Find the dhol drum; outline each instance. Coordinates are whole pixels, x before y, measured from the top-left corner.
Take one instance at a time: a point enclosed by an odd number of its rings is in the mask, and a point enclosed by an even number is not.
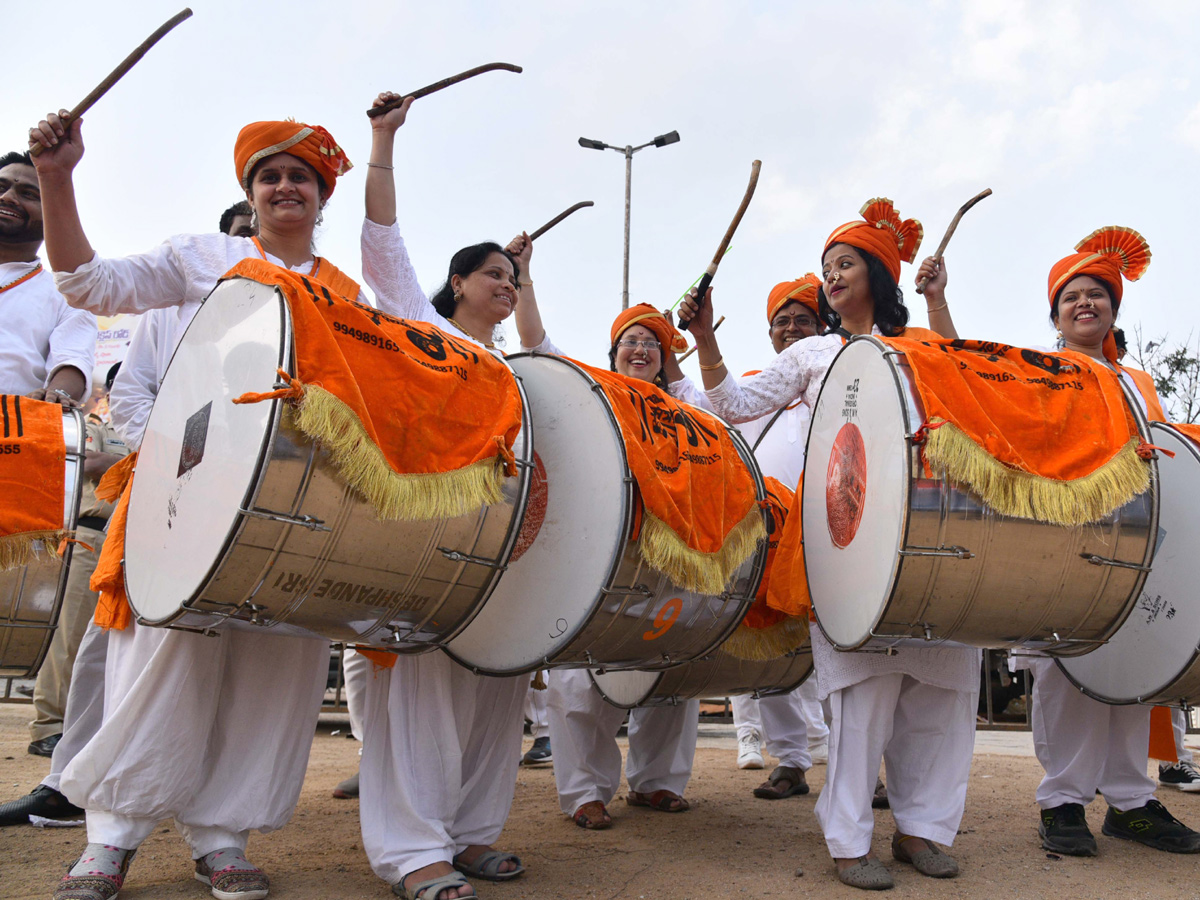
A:
[[[1162,490],[1156,549],[1152,567],[1131,614],[1105,645],[1084,656],[1058,660],[1062,671],[1089,696],[1110,704],[1148,703],[1158,705],[1191,706],[1200,701],[1200,567],[1196,536],[1200,535],[1200,451],[1192,441],[1167,424],[1152,422],[1150,443],[1174,452],[1174,458],[1160,453],[1158,463]]]
[[[525,521],[528,548],[510,563],[497,589],[471,624],[446,647],[451,656],[463,665],[486,674],[514,674],[551,666],[604,666],[608,668],[660,668],[704,656],[726,639],[741,621],[758,588],[765,562],[766,542],[744,562],[720,597],[685,591],[645,564],[632,536],[635,525],[635,487],[618,423],[599,385],[583,369],[559,357],[523,353],[508,360],[524,386],[532,406],[538,470],[546,475],[536,481],[529,505],[538,522]],[[759,499],[766,497],[761,477],[744,439],[730,430],[740,456],[757,483]]]
[[[515,543],[528,491],[532,441],[527,412],[515,450],[520,474],[505,483],[504,502],[469,515],[429,521],[380,521],[372,507],[339,476],[326,450],[293,427],[289,405],[279,400],[235,406],[231,399],[275,382],[277,368],[294,371],[293,333],[287,304],[279,289],[240,277],[219,283],[192,320],[171,361],[146,427],[130,498],[125,563],[127,592],[140,623],[206,630],[222,622],[373,644],[407,652],[425,651],[452,636],[470,620],[495,585]]]
[[[677,705],[692,699],[725,697],[747,694],[763,697],[786,693],[800,686],[813,672],[812,652],[807,640],[804,646],[782,657],[765,661],[753,661],[737,658],[719,649],[704,658],[663,670],[589,670],[593,684],[606,701],[615,706],[627,708]]]
[[[36,559],[27,565],[0,572],[0,673],[0,677],[31,677],[35,675],[46,655],[56,627],[67,581],[73,545],[68,541],[61,560],[56,555],[57,547],[45,547]],[[86,442],[86,429],[82,413],[77,410],[64,410],[62,421],[66,452],[64,490],[64,528],[72,532],[76,527],[83,483],[83,460]]]
[[[950,642],[986,648],[1030,647],[1058,655],[1086,654],[1112,635],[1123,622],[1141,590],[1151,560],[1158,519],[1157,478],[1150,489],[1100,521],[1079,527],[1065,527],[997,514],[967,490],[942,477],[926,478],[913,437],[925,417],[904,354],[873,338],[858,338],[848,343],[828,370],[814,413],[807,448],[803,502],[804,554],[814,611],[824,633],[837,648],[881,647],[904,642]],[[1149,430],[1135,402],[1131,406],[1145,436]]]

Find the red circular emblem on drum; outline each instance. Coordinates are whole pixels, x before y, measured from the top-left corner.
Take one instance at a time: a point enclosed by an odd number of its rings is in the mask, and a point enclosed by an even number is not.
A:
[[[840,430],[832,446],[828,463],[826,493],[827,523],[833,543],[840,548],[845,548],[853,541],[860,524],[865,502],[867,471],[865,445],[859,428],[854,423],[846,423]]]
[[[543,524],[547,509],[548,495],[548,485],[545,467],[539,454],[534,452],[534,465],[525,513],[509,562],[515,562],[533,545]]]

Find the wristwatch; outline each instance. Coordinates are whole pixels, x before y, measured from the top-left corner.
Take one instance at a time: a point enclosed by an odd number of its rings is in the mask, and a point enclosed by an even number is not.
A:
[[[65,390],[56,388],[51,390],[50,393],[56,394],[60,396],[69,400],[74,401],[75,398],[66,391]]]

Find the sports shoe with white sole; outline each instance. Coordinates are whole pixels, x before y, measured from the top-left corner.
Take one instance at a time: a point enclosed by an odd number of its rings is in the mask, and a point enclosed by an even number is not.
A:
[[[1158,780],[1161,785],[1171,787],[1186,792],[1200,792],[1200,769],[1192,762],[1181,761],[1174,764],[1159,764],[1158,771]]]
[[[764,765],[764,760],[761,750],[762,741],[758,731],[753,729],[739,738],[737,764],[739,769],[762,769]]]

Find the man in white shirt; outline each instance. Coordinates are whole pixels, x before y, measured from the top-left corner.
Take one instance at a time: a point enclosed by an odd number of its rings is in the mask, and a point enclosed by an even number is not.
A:
[[[18,394],[53,402],[82,401],[90,392],[97,328],[93,314],[69,307],[56,289],[51,274],[43,268],[38,256],[43,237],[41,196],[36,173],[28,154],[13,152],[0,156],[0,321],[5,325],[0,331],[0,393]]]

